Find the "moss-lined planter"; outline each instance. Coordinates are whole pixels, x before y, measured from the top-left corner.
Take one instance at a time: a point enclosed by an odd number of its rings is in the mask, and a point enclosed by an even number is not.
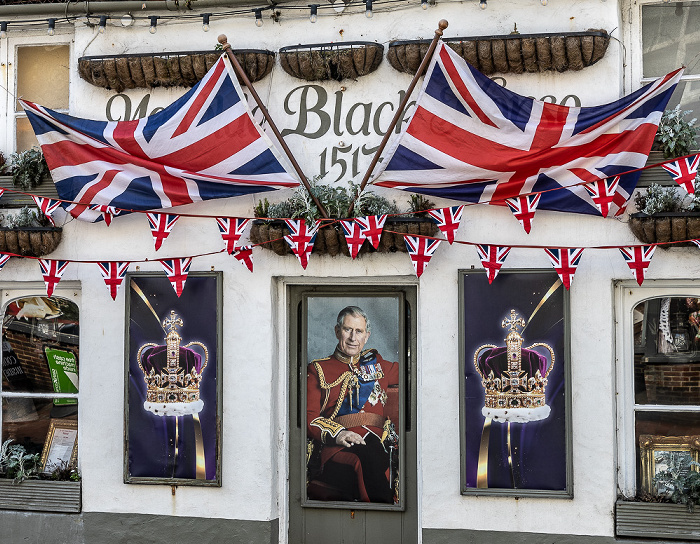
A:
[[[414,235],[435,236],[439,230],[434,222],[428,218],[393,218],[385,223],[378,248],[376,250],[368,243],[364,243],[358,255],[377,252],[385,253],[394,252],[407,252],[403,236],[392,232]],[[260,247],[274,251],[277,255],[293,255],[293,252],[283,237],[290,233],[284,221],[268,221],[255,220],[251,228],[250,235],[251,243],[260,244]],[[313,249],[312,254],[337,256],[341,255],[350,256],[344,234],[340,225],[332,225],[319,229]]]
[[[0,509],[32,511],[40,511],[70,513],[81,512],[81,482],[63,481],[28,480],[16,485],[12,480],[0,480]]]
[[[531,73],[551,71],[564,72],[570,70],[577,71],[596,63],[605,55],[610,38],[606,30],[593,30],[584,32],[532,34],[515,34],[492,36],[447,38],[443,41],[468,62],[486,75],[497,73]],[[399,71],[411,74],[415,74],[429,47],[430,40],[410,40],[390,43],[387,57],[392,67]]]
[[[77,60],[80,77],[92,85],[120,92],[126,89],[182,86],[191,87],[201,80],[207,72],[221,56],[222,52],[213,51],[209,52],[181,52],[134,54],[82,57]],[[235,56],[251,82],[256,82],[270,73],[275,63],[275,53],[267,50],[244,49],[234,51]]]
[[[696,508],[694,513],[689,512],[685,505],[668,503],[659,503],[624,501],[617,501],[615,517],[616,525],[616,535],[621,536],[627,536],[641,538],[672,539],[699,541],[700,537],[700,508]]]
[[[646,244],[683,241],[700,238],[700,212],[678,212],[676,213],[662,213],[651,215],[636,213],[630,215],[629,226],[636,238]],[[677,245],[694,245],[689,242],[685,244]]]
[[[60,243],[62,235],[62,229],[58,227],[30,227],[14,229],[4,227],[0,227],[0,252],[4,252],[33,257],[40,257],[52,253]]]
[[[279,52],[281,66],[290,76],[309,81],[315,81],[353,79],[366,75],[376,70],[382,60],[384,49],[383,45],[372,42],[346,42],[338,44],[313,44],[282,47]]]

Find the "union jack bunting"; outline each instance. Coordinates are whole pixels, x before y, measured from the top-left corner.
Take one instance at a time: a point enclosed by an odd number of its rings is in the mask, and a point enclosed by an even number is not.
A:
[[[529,234],[530,232],[536,209],[541,199],[541,193],[536,194],[521,196],[514,198],[510,198],[505,201],[511,210],[514,216],[524,228],[525,232]]]
[[[455,238],[455,234],[460,225],[464,205],[461,206],[447,207],[446,208],[430,210],[428,212],[430,216],[434,219],[437,224],[439,229],[443,232],[446,237],[449,244],[453,243]]]
[[[192,261],[192,257],[188,258],[185,258],[169,260],[161,260],[160,262],[170,282],[178,297],[180,297],[182,293]]]
[[[548,103],[516,94],[484,76],[443,43],[439,43],[431,60],[411,120],[388,147],[386,156],[373,172],[374,184],[417,193],[472,202],[502,204],[504,200],[532,193],[543,193],[540,209],[593,214],[599,214],[596,206],[580,184],[621,174],[645,165],[663,111],[682,73],[678,70],[653,82],[633,93],[608,104],[590,107],[570,107]],[[634,172],[626,191],[631,194],[641,172]]]
[[[252,250],[252,246],[249,245],[238,248],[233,257],[238,260],[242,264],[248,268],[250,272],[253,272]]]
[[[217,218],[217,222],[222,238],[226,244],[226,249],[229,254],[232,254],[236,248],[236,244],[240,239],[250,219],[223,217],[221,218]]]
[[[646,269],[648,268],[652,257],[656,247],[655,245],[644,245],[640,246],[620,247],[619,249],[628,266],[632,272],[639,285],[641,286],[643,282]]]
[[[358,217],[354,219],[360,226],[360,234],[370,242],[374,249],[377,249],[379,245],[382,231],[387,218],[386,213],[385,215]]]
[[[312,251],[320,222],[315,222],[313,226],[308,227],[305,220],[298,220],[284,219],[290,231],[290,234],[283,237],[297,257],[302,267],[306,269],[309,257]]]
[[[5,191],[5,189],[1,188],[0,189],[0,198],[1,198]]]
[[[129,262],[99,262],[97,264],[99,268],[106,285],[108,288],[112,299],[115,300],[128,268],[130,264]]]
[[[345,239],[351,256],[354,260],[356,258],[365,240],[361,227],[358,223],[353,220],[343,220],[341,223],[344,233]]]
[[[52,260],[39,259],[40,266],[42,275],[45,282],[48,297],[51,297],[55,288],[58,284],[66,268],[70,261]]]
[[[489,284],[495,279],[511,249],[511,247],[490,245],[482,245],[480,244],[475,246],[483,266],[487,273]]]
[[[55,222],[52,216],[56,209],[61,205],[60,201],[48,198],[40,197],[32,194],[32,198],[39,209],[45,216],[51,224],[51,225],[56,226]]]
[[[620,175],[614,177],[596,181],[583,185],[584,189],[588,192],[592,200],[603,217],[607,218],[613,204],[620,180]]]
[[[584,249],[582,248],[546,248],[544,249],[562,282],[565,288],[569,289]]]
[[[694,239],[690,241],[694,243],[694,244],[700,248],[700,239]]]
[[[669,163],[662,164],[662,168],[668,172],[674,180],[690,194],[694,194],[695,190],[695,182],[697,174],[698,166],[700,162],[700,154],[695,156],[683,158]]]
[[[8,262],[11,256],[11,255],[0,253],[0,270],[2,270],[2,269],[7,262]]]
[[[173,214],[149,213],[147,215],[155,245],[156,252],[161,246],[163,241],[168,237],[180,216]]]
[[[99,214],[89,208],[90,204],[110,205],[126,210],[143,210],[168,208],[203,200],[251,194],[300,184],[286,161],[253,118],[229,61],[224,54],[197,85],[165,109],[142,119],[108,122],[77,118],[25,101],[20,101],[39,141],[61,199],[73,202],[65,207],[73,216],[89,221],[98,220]]]
[[[404,238],[416,275],[419,278],[425,270],[430,260],[441,242],[440,240],[421,237],[417,237],[406,235]]]
[[[90,210],[99,212],[104,220],[106,225],[110,226],[113,217],[119,215],[120,210],[112,206],[100,205],[90,205]]]

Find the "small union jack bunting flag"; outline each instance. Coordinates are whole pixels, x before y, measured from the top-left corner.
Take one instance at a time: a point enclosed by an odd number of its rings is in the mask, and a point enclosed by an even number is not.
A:
[[[40,197],[32,194],[32,198],[37,206],[46,217],[53,226],[56,226],[55,222],[52,216],[56,209],[61,205],[60,201],[48,198]]]
[[[51,297],[55,288],[58,284],[69,262],[69,261],[39,259],[40,266],[42,275],[45,282],[48,297]]]
[[[351,256],[354,260],[356,258],[366,238],[362,233],[361,226],[353,220],[343,220],[341,223],[344,233],[345,239]]]
[[[506,246],[484,245],[480,244],[475,246],[483,266],[487,273],[489,284],[495,279],[511,249],[511,247]]]
[[[3,193],[4,195],[5,189],[1,188],[0,188],[0,197],[2,197]]]
[[[11,256],[7,254],[1,253],[0,254],[0,271],[9,260]]]
[[[298,220],[284,219],[290,230],[290,234],[283,237],[297,257],[302,267],[306,269],[309,257],[313,249],[313,247],[320,222],[316,221],[312,227],[308,227],[305,220]]]
[[[192,260],[191,256],[190,258],[185,258],[169,260],[161,260],[160,262],[170,282],[179,298],[182,294]]]
[[[368,216],[355,218],[355,220],[360,226],[360,234],[366,238],[376,250],[378,248],[380,241],[382,231],[388,215],[384,214],[377,216]]]
[[[156,252],[161,246],[163,241],[168,237],[179,217],[178,215],[173,214],[151,213],[147,213],[148,218],[152,234],[154,239]]]
[[[683,158],[669,163],[663,164],[662,168],[668,172],[674,180],[690,194],[694,194],[695,190],[695,180],[697,175],[698,165],[700,162],[700,154],[695,156]]]
[[[619,185],[620,175],[615,177],[598,180],[583,185],[584,189],[588,192],[592,200],[604,218],[608,217],[612,205]]]
[[[515,217],[521,224],[528,235],[530,232],[536,209],[541,197],[541,193],[537,193],[535,194],[516,197],[507,199],[506,202]]]
[[[101,213],[106,225],[110,226],[113,217],[118,216],[121,211],[113,206],[94,204],[90,206],[91,210]]]
[[[419,279],[439,245],[441,241],[439,240],[422,237],[407,236],[404,238],[415,272]]]
[[[446,237],[449,244],[453,243],[455,238],[455,234],[460,225],[464,205],[439,209],[429,210],[428,213],[434,219],[437,224],[439,229],[443,232]]]
[[[583,248],[544,248],[563,284],[566,289],[569,289],[583,252]]]
[[[109,290],[112,299],[115,300],[119,289],[123,281],[128,268],[130,264],[129,262],[101,262],[97,263],[105,283]]]
[[[242,264],[248,268],[250,272],[253,272],[252,250],[252,246],[248,245],[248,246],[239,247],[233,257],[239,261]]]
[[[217,218],[217,222],[222,238],[226,244],[226,250],[230,256],[236,249],[236,244],[240,239],[250,219],[233,218],[229,217],[223,217],[221,218]]]
[[[700,239],[694,239],[690,241],[694,243],[694,244],[700,248]]]
[[[620,247],[619,249],[638,283],[641,287],[644,279],[645,272],[649,265],[656,247],[655,245],[645,245],[641,246]]]

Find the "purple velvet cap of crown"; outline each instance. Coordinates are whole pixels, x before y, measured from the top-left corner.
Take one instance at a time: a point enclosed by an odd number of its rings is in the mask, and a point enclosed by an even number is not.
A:
[[[481,371],[484,376],[488,376],[492,372],[498,379],[508,368],[507,351],[507,347],[498,347],[483,352],[478,360],[478,364]],[[547,361],[545,357],[532,350],[526,349],[521,349],[521,369],[526,373],[528,377],[534,377],[538,369],[541,376],[545,376],[547,368]]]
[[[163,345],[159,345],[148,349],[142,359],[142,363],[146,374],[150,373],[152,368],[157,375],[163,372],[167,372],[167,347]],[[189,374],[194,367],[197,374],[201,374],[202,368],[202,363],[201,356],[196,352],[188,348],[179,347],[179,367]]]

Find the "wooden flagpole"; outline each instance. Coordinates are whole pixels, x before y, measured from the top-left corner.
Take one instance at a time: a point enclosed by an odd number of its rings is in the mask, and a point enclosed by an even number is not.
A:
[[[295,171],[304,185],[323,218],[328,219],[329,215],[316,196],[312,193],[310,185],[307,179],[293,155],[281,135],[269,113],[232,51],[231,46],[227,41],[226,35],[222,34],[218,36],[218,41],[222,46],[233,66],[237,74],[247,87],[264,116],[292,165]]]
[[[397,123],[403,116],[405,108],[418,81],[425,71],[431,59],[444,30],[448,27],[448,20],[442,19],[439,24],[429,48],[420,65],[413,79],[407,89],[406,93],[395,114],[388,129],[383,138],[361,182],[358,195],[362,193],[367,184],[372,173]],[[348,208],[347,216],[350,217],[354,209],[354,200]]]

